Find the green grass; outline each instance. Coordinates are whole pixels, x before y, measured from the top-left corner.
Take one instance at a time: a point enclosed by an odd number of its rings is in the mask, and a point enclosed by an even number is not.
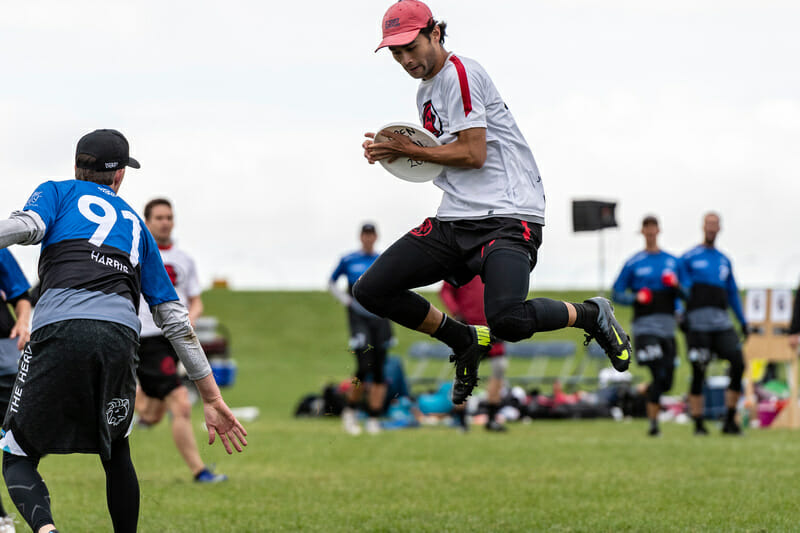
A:
[[[560,421],[513,425],[507,435],[487,434],[477,427],[465,436],[445,427],[411,429],[355,438],[343,434],[338,419],[294,420],[291,415],[300,396],[347,377],[352,369],[352,357],[346,350],[345,312],[325,293],[248,293],[213,291],[204,295],[208,314],[217,316],[231,329],[234,356],[240,366],[236,386],[224,391],[229,406],[259,406],[261,418],[247,424],[250,444],[243,454],[229,457],[220,446],[201,445],[202,456],[232,478],[217,486],[195,486],[175,449],[166,424],[132,434],[132,450],[141,485],[140,532],[371,531],[699,531],[798,531],[800,520],[796,492],[800,435],[790,431],[750,430],[743,439],[722,438],[716,430],[706,439],[692,438],[689,426],[664,424],[662,439],[647,439],[645,422]],[[97,457],[73,455],[45,457],[40,468],[49,485],[57,525],[64,531],[111,531],[105,504],[103,472]],[[422,336],[398,329],[398,354]],[[687,384],[685,366],[681,366],[673,393],[683,393]],[[581,339],[575,330],[548,335],[553,338]],[[195,407],[195,428],[202,443],[201,412]],[[586,293],[556,295],[579,302]],[[621,320],[626,325],[630,316],[622,309]]]

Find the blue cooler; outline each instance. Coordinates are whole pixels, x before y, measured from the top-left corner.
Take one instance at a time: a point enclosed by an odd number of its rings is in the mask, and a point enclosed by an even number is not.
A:
[[[227,387],[231,386],[235,383],[237,371],[237,365],[233,359],[210,358],[209,361],[215,380],[219,387]]]
[[[728,376],[708,376],[703,386],[704,404],[704,418],[714,420],[718,420],[724,417],[726,412],[725,399],[725,391],[729,384],[730,380]]]

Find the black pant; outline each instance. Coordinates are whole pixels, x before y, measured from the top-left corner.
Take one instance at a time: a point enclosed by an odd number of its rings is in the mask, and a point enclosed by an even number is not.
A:
[[[498,338],[513,342],[530,337],[537,331],[546,331],[566,326],[567,311],[565,305],[545,299],[528,300],[530,272],[536,261],[524,244],[515,248],[510,242],[485,254],[479,245],[480,262],[470,261],[475,251],[460,256],[454,246],[445,249],[449,254],[439,253],[435,255],[427,248],[406,235],[387,249],[362,276],[353,288],[354,297],[369,311],[398,323],[410,329],[417,329],[423,322],[430,308],[429,302],[409,289],[429,285],[463,272],[469,265],[482,277],[485,284],[484,298],[485,312],[489,326]],[[448,247],[447,243],[438,242],[438,247]]]

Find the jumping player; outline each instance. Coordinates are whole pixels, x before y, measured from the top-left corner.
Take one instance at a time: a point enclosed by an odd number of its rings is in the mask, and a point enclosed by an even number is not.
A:
[[[374,248],[377,237],[375,225],[371,223],[364,223],[361,229],[360,238],[362,246],[360,250],[343,257],[332,274],[328,284],[330,292],[347,308],[350,337],[349,347],[356,357],[356,369],[354,382],[347,393],[347,404],[342,414],[344,430],[353,435],[361,434],[361,427],[358,423],[357,412],[365,389],[364,382],[368,374],[372,374],[372,382],[368,389],[368,416],[366,427],[367,433],[374,434],[380,431],[379,417],[383,409],[386,392],[384,369],[388,345],[392,338],[391,324],[386,320],[367,311],[356,301],[352,298],[352,289],[359,277],[372,265],[379,255]],[[347,277],[348,289],[346,293],[339,289],[337,282],[342,275]]]
[[[484,306],[484,285],[479,276],[475,276],[471,281],[460,287],[456,287],[448,282],[444,282],[439,294],[444,306],[453,318],[462,322],[475,325],[486,325]],[[491,373],[487,387],[487,397],[488,417],[484,429],[494,432],[507,432],[507,427],[496,418],[500,409],[502,388],[505,380],[505,374],[508,364],[505,354],[505,347],[503,342],[493,343],[488,355],[491,368]],[[456,410],[456,416],[463,428],[467,427],[464,409]]]
[[[431,335],[452,347],[456,373],[453,389],[453,403],[462,404],[476,385],[479,361],[490,351],[491,335],[506,341],[519,341],[539,332],[573,326],[586,330],[588,338],[595,337],[619,372],[628,369],[631,348],[628,336],[616,320],[608,300],[596,297],[579,304],[536,298],[527,301],[531,269],[536,265],[544,221],[544,194],[541,178],[531,151],[489,76],[476,61],[450,53],[444,47],[446,23],[435,21],[428,7],[418,0],[404,0],[393,4],[384,15],[382,24],[383,38],[377,49],[388,47],[394,58],[412,78],[421,80],[417,93],[417,104],[422,123],[443,145],[428,148],[415,145],[407,137],[384,130],[389,141],[374,143],[374,132],[361,144],[368,162],[405,157],[442,164],[446,168],[434,182],[444,193],[436,216],[427,219],[384,252],[354,287],[354,296],[367,310],[405,326]],[[478,274],[485,283],[485,311],[489,327],[467,325],[447,316],[411,289],[446,279],[459,286]]]
[[[648,433],[651,437],[660,435],[658,420],[660,409],[660,396],[672,388],[676,352],[675,331],[676,323],[675,314],[679,307],[677,271],[678,267],[676,258],[660,249],[657,242],[659,231],[658,221],[653,215],[643,218],[641,232],[645,239],[645,248],[627,261],[613,285],[612,298],[617,303],[633,306],[634,318],[632,326],[634,338],[634,353],[637,363],[650,369],[653,378],[647,389],[647,414],[650,424]]]
[[[11,399],[18,368],[18,363],[20,352],[30,338],[31,300],[29,293],[30,285],[12,254],[6,249],[0,249],[0,338],[16,339],[16,342],[10,342],[0,347],[0,412],[5,413]],[[15,533],[15,527],[13,518],[9,516],[0,502],[0,533]],[[14,314],[12,317],[9,307],[13,307]]]
[[[743,312],[737,285],[734,278],[731,261],[715,247],[715,239],[720,230],[720,218],[718,214],[712,212],[705,214],[703,223],[704,241],[684,254],[679,260],[679,277],[681,286],[688,294],[686,319],[688,356],[693,372],[689,401],[690,413],[695,422],[695,435],[708,435],[703,420],[703,387],[706,369],[714,354],[730,363],[730,382],[725,394],[726,413],[723,428],[723,434],[739,435],[743,432],[735,420],[736,406],[742,391],[742,378],[744,370],[744,361],[740,337],[735,331],[728,312],[728,307],[732,310],[740,324],[743,338],[747,335],[748,327]]]
[[[207,360],[162,263],[155,242],[144,223],[118,195],[127,167],[139,168],[139,163],[129,156],[128,141],[117,130],[97,130],[82,137],[77,144],[74,180],[44,182],[31,194],[24,208],[0,223],[0,249],[13,244],[42,244],[39,263],[40,291],[30,341],[24,351],[4,424],[5,432],[0,442],[3,452],[3,473],[12,500],[33,531],[39,533],[56,531],[51,513],[49,492],[37,469],[42,456],[52,453],[98,453],[106,475],[107,503],[115,532],[134,532],[138,525],[139,485],[131,459],[128,437],[131,428],[136,387],[135,371],[139,326],[137,310],[143,293],[156,323],[169,338],[201,395],[210,444],[218,433],[227,452],[241,451],[247,433],[222,399]]]
[[[139,386],[137,390],[136,407],[140,425],[149,426],[158,423],[169,411],[171,431],[176,447],[192,473],[194,480],[201,483],[213,483],[227,480],[227,476],[215,473],[204,464],[200,456],[191,423],[191,403],[188,392],[177,373],[178,357],[171,344],[154,322],[143,297],[139,307],[139,317],[141,324],[138,371]],[[202,312],[201,290],[194,261],[189,255],[174,245],[172,238],[174,222],[172,205],[167,199],[157,198],[147,203],[144,210],[145,223],[156,241],[162,261],[181,302],[188,309],[188,318],[193,326]]]

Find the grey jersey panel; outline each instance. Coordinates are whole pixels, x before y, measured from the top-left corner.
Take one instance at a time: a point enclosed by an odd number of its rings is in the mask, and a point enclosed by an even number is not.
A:
[[[633,322],[632,329],[634,337],[641,335],[652,335],[660,337],[673,337],[675,333],[676,321],[673,314],[657,313],[640,317]]]
[[[14,374],[18,373],[18,363],[20,356],[20,351],[17,347],[17,338],[12,339],[0,339],[0,376]]]
[[[733,324],[727,309],[720,309],[716,307],[701,307],[688,312],[687,317],[689,329],[695,331],[706,332],[721,331],[733,328]]]
[[[62,288],[56,289],[52,288],[46,290],[37,303],[33,316],[32,332],[46,325],[60,321],[78,319],[98,320],[117,323],[133,329],[138,336],[140,329],[140,324],[138,316],[132,302],[128,299],[117,294],[107,294],[100,292],[81,289]]]

